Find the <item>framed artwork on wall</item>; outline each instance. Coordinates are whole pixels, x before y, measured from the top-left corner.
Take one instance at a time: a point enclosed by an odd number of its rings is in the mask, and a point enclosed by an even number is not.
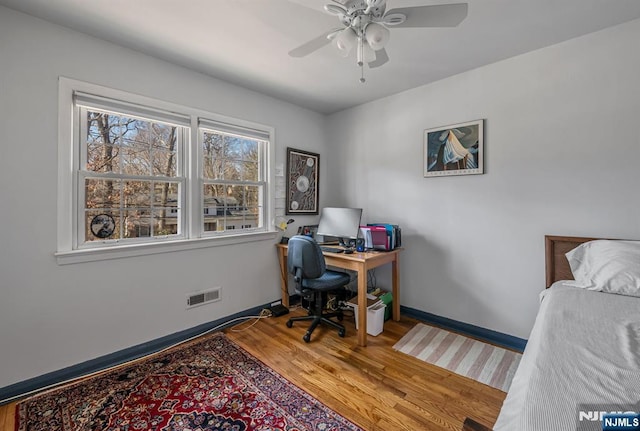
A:
[[[291,148],[287,148],[286,198],[286,214],[300,214],[317,215],[319,212],[318,204],[319,200],[319,154],[304,151]]]
[[[424,171],[424,177],[482,174],[484,153],[483,142],[483,119],[474,121],[424,130],[424,147],[423,151]]]

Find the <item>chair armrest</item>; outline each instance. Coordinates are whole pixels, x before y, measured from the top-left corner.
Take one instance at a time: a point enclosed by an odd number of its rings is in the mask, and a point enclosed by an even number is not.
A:
[[[463,424],[462,431],[492,431],[492,429],[481,424],[469,418],[466,418]]]

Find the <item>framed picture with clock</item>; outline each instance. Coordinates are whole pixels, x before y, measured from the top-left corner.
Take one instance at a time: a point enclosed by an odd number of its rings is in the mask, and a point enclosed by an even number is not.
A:
[[[286,214],[302,214],[317,215],[319,212],[318,204],[319,200],[319,154],[304,151],[291,148],[287,148],[286,198]]]

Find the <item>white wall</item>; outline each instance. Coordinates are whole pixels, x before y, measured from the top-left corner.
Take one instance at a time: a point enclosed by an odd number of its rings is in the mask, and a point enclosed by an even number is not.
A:
[[[635,21],[481,68],[332,115],[326,122],[330,164],[343,164],[339,171],[349,174],[333,177],[328,187],[342,193],[332,203],[364,207],[364,218],[401,224],[405,250],[401,264],[402,305],[521,337],[527,338],[538,307],[537,295],[544,287],[544,234],[551,234],[640,239],[640,205],[637,198],[640,181],[640,84],[638,80],[640,65],[640,20]],[[423,178],[423,129],[485,118],[485,175]]]
[[[0,383],[1,387],[154,339],[278,299],[280,294],[276,252],[272,240],[246,244],[81,264],[58,266],[54,257],[56,246],[58,76],[64,76],[272,126],[276,129],[276,164],[284,164],[286,147],[291,146],[324,154],[324,116],[79,33],[0,7],[0,203]],[[186,293],[222,285],[223,301],[185,311]],[[307,224],[316,218],[296,217],[296,224]],[[320,180],[328,178],[325,165],[321,165]]]

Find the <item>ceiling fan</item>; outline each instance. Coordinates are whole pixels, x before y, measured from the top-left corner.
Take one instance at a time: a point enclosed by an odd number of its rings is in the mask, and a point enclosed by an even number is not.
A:
[[[289,56],[294,57],[303,57],[310,54],[333,41],[340,55],[347,57],[355,46],[357,63],[361,68],[362,72],[360,82],[364,83],[364,64],[367,63],[370,68],[376,68],[386,63],[389,59],[385,47],[389,39],[389,27],[419,28],[430,27],[455,27],[466,18],[468,7],[467,3],[416,6],[386,10],[386,0],[333,0],[333,2],[324,6],[325,11],[338,17],[343,27],[332,29],[290,51]]]

